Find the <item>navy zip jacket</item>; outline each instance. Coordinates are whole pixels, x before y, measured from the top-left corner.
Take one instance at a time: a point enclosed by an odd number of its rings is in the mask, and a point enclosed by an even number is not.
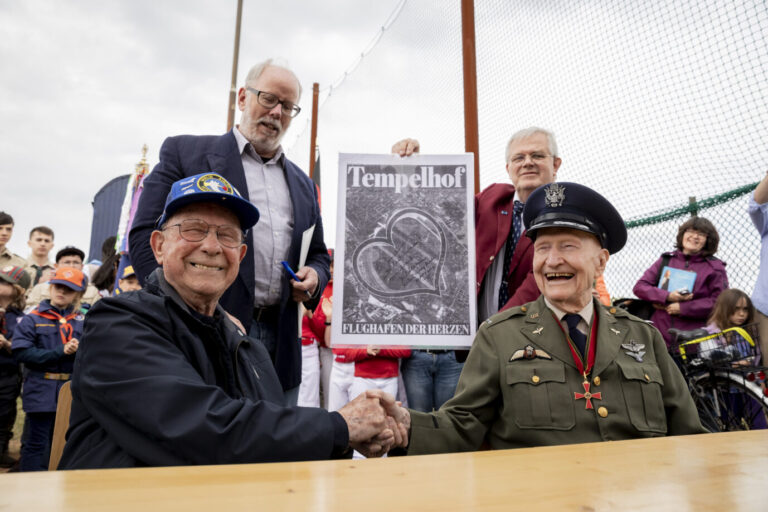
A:
[[[282,407],[282,389],[266,350],[257,342],[244,335],[226,316],[219,305],[213,319],[193,312],[166,281],[159,268],[148,279],[146,289],[100,300],[88,313],[72,379],[73,402],[67,440],[60,468],[69,469],[314,460],[342,456],[348,447],[348,431],[342,416],[318,408]]]

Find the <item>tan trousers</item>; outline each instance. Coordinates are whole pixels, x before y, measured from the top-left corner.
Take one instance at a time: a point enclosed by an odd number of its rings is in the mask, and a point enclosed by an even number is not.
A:
[[[765,366],[768,361],[768,316],[765,315],[758,310],[757,309],[755,318],[758,324],[758,330],[760,339],[759,344],[760,351],[762,355],[761,365]]]

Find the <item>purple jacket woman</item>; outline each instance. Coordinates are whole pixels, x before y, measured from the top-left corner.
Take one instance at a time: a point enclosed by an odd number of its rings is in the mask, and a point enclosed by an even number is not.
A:
[[[643,275],[632,290],[638,297],[664,307],[655,311],[650,320],[661,332],[668,346],[673,342],[667,331],[671,328],[686,330],[704,327],[719,294],[728,287],[728,280],[724,262],[714,257],[719,241],[719,237],[713,225],[706,219],[694,217],[680,226],[677,239],[677,250],[666,254],[669,258],[668,266],[694,272],[697,276],[691,293],[682,294],[675,290],[666,291],[658,287],[662,258],[658,259]]]

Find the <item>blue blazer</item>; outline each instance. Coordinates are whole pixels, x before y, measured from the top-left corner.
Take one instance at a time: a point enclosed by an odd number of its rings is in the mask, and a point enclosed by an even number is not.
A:
[[[204,172],[215,172],[226,178],[245,198],[249,197],[244,171],[236,140],[232,132],[219,136],[199,136],[183,135],[166,138],[160,150],[159,162],[144,181],[144,187],[129,237],[130,258],[141,282],[158,266],[149,244],[149,239],[155,223],[160,216],[172,184],[177,180]],[[311,225],[315,227],[305,264],[317,272],[319,279],[319,289],[313,298],[304,303],[307,308],[314,310],[319,302],[320,295],[330,278],[329,267],[330,261],[324,241],[322,224],[315,185],[301,169],[285,158],[284,171],[293,206],[294,226],[288,261],[292,268],[298,268],[302,235]],[[291,288],[288,279],[283,277],[274,367],[285,391],[298,386],[301,380],[301,347],[298,329],[298,304],[291,299]],[[225,310],[239,319],[248,331],[253,319],[255,276],[253,256],[253,233],[249,232],[246,240],[247,254],[241,263],[238,277],[221,298],[220,303]]]

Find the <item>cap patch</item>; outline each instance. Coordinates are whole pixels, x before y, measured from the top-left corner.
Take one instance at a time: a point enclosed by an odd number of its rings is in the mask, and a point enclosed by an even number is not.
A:
[[[559,207],[563,205],[565,200],[565,188],[557,183],[552,183],[545,191],[545,196],[544,200],[547,207]]]
[[[233,187],[221,176],[214,174],[206,174],[197,179],[197,187],[202,191],[209,192],[214,192],[232,194],[233,192]]]

